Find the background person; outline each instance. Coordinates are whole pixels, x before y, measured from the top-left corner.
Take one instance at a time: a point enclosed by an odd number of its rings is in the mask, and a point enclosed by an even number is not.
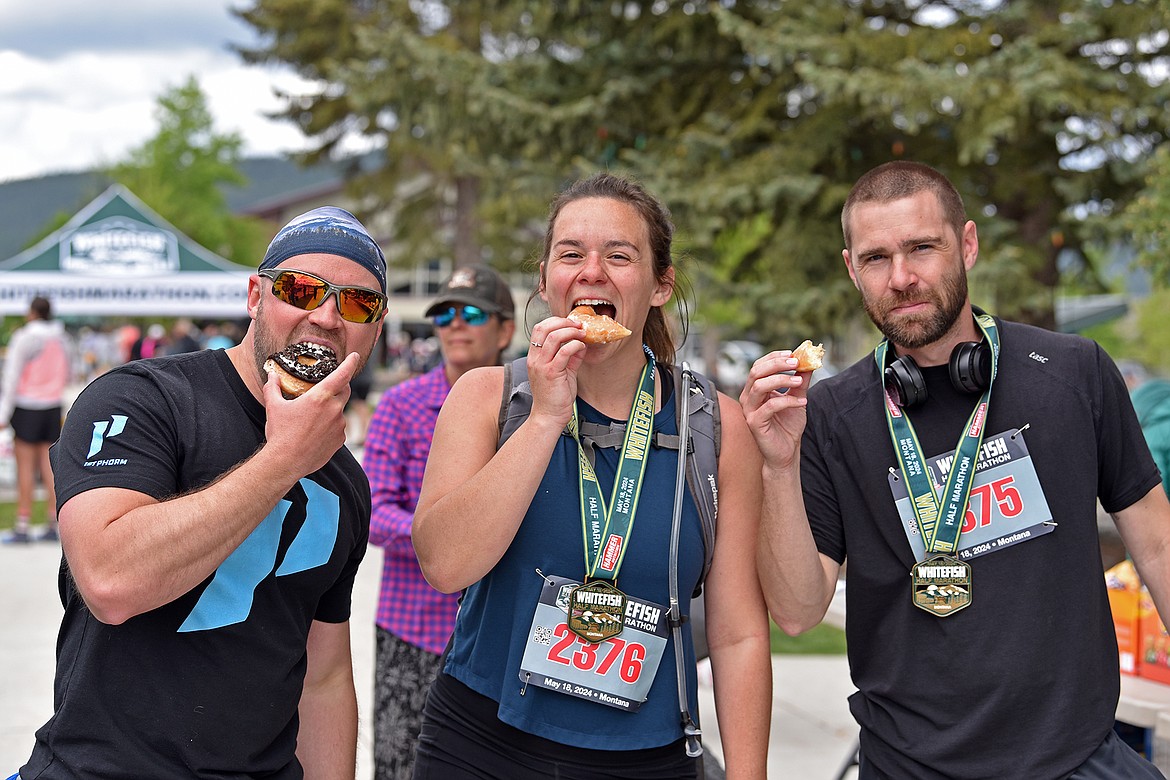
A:
[[[603,426],[617,422],[677,435],[671,364],[676,353],[663,310],[675,291],[670,213],[639,185],[608,174],[599,174],[570,186],[552,205],[540,267],[539,293],[553,315],[534,326],[526,364],[532,399],[531,413],[497,451],[504,368],[473,369],[457,381],[440,413],[415,517],[413,540],[426,579],[444,593],[466,589],[444,666],[428,694],[415,765],[415,778],[694,778],[700,763],[686,754],[672,637],[659,646],[630,626],[596,645],[571,633],[559,603],[570,587],[603,567],[618,567],[616,586],[632,600],[669,604],[669,567],[677,451],[629,442],[621,447],[592,447],[594,466],[585,471],[578,439],[562,433],[573,418]],[[718,469],[719,511],[714,558],[704,589],[716,703],[729,778],[764,778],[771,702],[768,623],[753,563],[759,506],[758,458],[736,402],[720,395],[723,447]],[[686,614],[705,561],[701,525],[694,501],[684,493],[678,571],[681,612]],[[564,316],[580,302],[589,302],[633,332],[621,341],[586,346],[580,325]],[[589,676],[595,698],[578,698],[582,685],[549,687],[539,670],[566,661]],[[683,625],[683,685],[690,712],[696,712],[696,670],[689,626]],[[602,624],[606,615],[574,609],[578,621]],[[601,513],[612,519],[609,536],[601,555]],[[640,700],[639,684],[650,686],[637,712],[620,707]],[[611,494],[619,464],[622,472],[620,495]],[[650,619],[650,631],[666,616],[662,609]]]
[[[966,277],[978,258],[978,237],[952,184],[935,169],[903,160],[872,169],[855,184],[842,210],[845,266],[868,314],[887,339],[871,355],[806,391],[807,376],[782,374],[794,366],[787,351],[772,352],[755,363],[740,401],[764,458],[764,509],[759,568],[772,616],[786,632],[796,634],[820,622],[832,598],[841,566],[847,559],[848,655],[856,692],[849,701],[860,728],[860,778],[949,778],[1158,778],[1159,772],[1125,745],[1112,730],[1119,693],[1118,654],[1104,582],[1096,519],[1097,498],[1112,516],[1162,614],[1168,614],[1170,509],[1118,370],[1099,346],[1085,339],[987,317],[972,309]],[[957,554],[948,551],[951,529],[958,531]]]
[[[385,550],[376,621],[374,758],[376,780],[411,777],[423,704],[455,622],[458,596],[438,592],[425,581],[411,542],[411,527],[437,416],[455,380],[473,368],[498,365],[513,336],[515,326],[513,297],[504,278],[488,266],[460,267],[443,285],[425,313],[435,324],[444,362],[425,374],[393,386],[382,395],[371,420],[362,465],[370,480],[373,508],[369,541]]]
[[[1131,391],[1131,397],[1137,416],[1153,458],[1162,476],[1163,488],[1170,494],[1170,381],[1159,378],[1148,378]]]
[[[151,323],[147,328],[146,332],[134,341],[130,349],[129,360],[135,360],[165,355],[168,345],[166,329],[161,323]]]
[[[355,773],[357,720],[348,627],[353,579],[367,546],[369,507],[368,481],[344,443],[343,409],[350,379],[370,353],[379,335],[385,307],[385,259],[360,222],[341,209],[323,206],[296,218],[278,232],[248,287],[249,329],[239,346],[133,361],[94,380],[72,407],[61,438],[52,451],[65,557],[61,594],[65,610],[60,631],[52,717],[37,733],[32,756],[20,771],[23,778],[129,777],[206,778],[244,777],[353,779]],[[299,397],[287,401],[263,366],[268,355],[303,341],[328,346],[342,359],[338,368]]]
[[[225,323],[211,322],[206,325],[202,331],[203,341],[202,348],[213,350],[218,349],[227,349],[235,345],[238,341],[230,336],[230,323]]]
[[[170,331],[170,337],[165,349],[165,354],[178,354],[196,351],[203,348],[200,342],[202,335],[199,330],[191,320],[184,318],[179,318],[173,324]]]
[[[63,399],[70,376],[70,344],[62,323],[52,318],[51,303],[44,297],[35,297],[30,303],[25,324],[14,332],[8,345],[0,390],[0,429],[11,424],[17,483],[16,515],[13,530],[0,538],[5,543],[26,543],[33,540],[30,522],[38,476],[45,489],[46,526],[37,539],[56,542],[58,536],[53,477],[49,459],[50,446],[60,435],[63,416]]]
[[[111,365],[117,365],[142,356],[134,354],[136,349],[140,351],[141,347],[139,343],[142,333],[140,328],[132,323],[127,323],[118,327],[115,336],[118,352],[117,360],[111,362]]]

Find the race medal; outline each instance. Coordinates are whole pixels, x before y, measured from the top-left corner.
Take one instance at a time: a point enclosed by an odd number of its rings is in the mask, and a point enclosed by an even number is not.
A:
[[[939,617],[947,617],[969,606],[972,599],[972,570],[970,565],[954,557],[943,555],[936,555],[920,563],[915,563],[911,570],[912,584],[912,601],[915,606]]]
[[[534,611],[518,673],[522,696],[533,689],[568,695],[625,712],[636,712],[647,699],[664,657],[670,633],[669,611],[666,606],[632,595],[626,596],[623,633],[601,642],[587,641],[571,631],[568,625],[570,594],[581,585],[579,581],[553,575],[542,575],[544,582]]]
[[[569,593],[568,616],[567,623],[569,630],[587,642],[597,643],[619,635],[623,629],[627,597],[609,582],[604,580],[596,580],[575,588]]]
[[[577,444],[580,494],[586,582],[569,593],[567,628],[581,640],[594,644],[616,637],[623,631],[627,597],[612,584],[617,578],[630,538],[649,454],[655,404],[654,361],[649,353],[627,422],[610,500],[606,501],[594,470],[580,439],[576,403],[568,428]]]
[[[976,309],[975,323],[990,347],[991,378],[969,416],[948,467],[945,483],[938,493],[925,467],[924,458],[913,424],[889,389],[885,390],[885,413],[894,452],[899,462],[900,477],[905,480],[914,513],[917,532],[921,534],[927,559],[911,566],[912,604],[939,617],[946,617],[969,606],[972,599],[972,566],[959,559],[960,538],[968,521],[968,509],[978,462],[985,454],[983,443],[994,379],[996,375],[1000,345],[997,326],[993,318]],[[880,343],[874,353],[879,375],[886,370],[888,340]]]

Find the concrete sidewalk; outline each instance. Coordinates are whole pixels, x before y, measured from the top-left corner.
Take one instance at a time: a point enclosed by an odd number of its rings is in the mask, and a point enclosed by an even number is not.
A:
[[[56,589],[60,552],[56,545],[39,543],[25,546],[0,546],[0,779],[14,773],[30,754],[34,733],[52,714],[52,686],[56,637],[62,611]],[[847,709],[846,698],[853,690],[844,656],[784,656],[773,658],[773,701],[769,777],[778,780],[834,780],[852,748],[857,729]],[[372,778],[370,711],[374,643],[373,620],[381,559],[380,549],[371,548],[360,570],[355,590],[352,632],[361,724],[358,779]],[[708,675],[701,675],[701,716],[708,748],[719,755],[718,730],[714,714]]]

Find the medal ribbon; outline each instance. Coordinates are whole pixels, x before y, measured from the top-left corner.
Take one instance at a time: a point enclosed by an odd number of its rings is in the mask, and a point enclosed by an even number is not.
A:
[[[885,390],[886,416],[895,452],[912,501],[911,505],[922,532],[927,553],[953,554],[957,549],[971,490],[975,468],[985,429],[991,389],[996,373],[1000,346],[996,324],[990,315],[977,314],[976,323],[991,347],[991,380],[972,412],[957,445],[940,499],[935,493],[925,467],[925,462],[915,430],[904,410],[897,406],[889,392]],[[874,351],[880,376],[884,372],[888,340],[883,340]]]
[[[587,578],[615,580],[626,551],[641,490],[651,437],[655,405],[654,364],[649,357],[639,383],[628,421],[610,501],[606,503],[592,465],[580,440],[576,404],[569,425],[569,430],[578,446],[579,480]],[[606,554],[616,544],[616,554]]]

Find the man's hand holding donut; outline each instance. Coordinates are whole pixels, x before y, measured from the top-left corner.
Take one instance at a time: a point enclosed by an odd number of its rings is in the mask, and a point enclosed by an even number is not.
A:
[[[739,399],[746,419],[767,466],[777,469],[791,468],[798,462],[800,442],[806,422],[807,386],[806,373],[821,367],[824,349],[806,340],[797,350],[781,350],[768,353],[754,363]]]
[[[360,355],[351,352],[335,369],[297,398],[285,399],[276,373],[270,371],[262,392],[267,418],[265,428],[266,446],[274,446],[287,455],[291,468],[301,476],[311,473],[324,466],[346,441],[346,423],[343,411],[350,394],[349,382],[359,369]]]

